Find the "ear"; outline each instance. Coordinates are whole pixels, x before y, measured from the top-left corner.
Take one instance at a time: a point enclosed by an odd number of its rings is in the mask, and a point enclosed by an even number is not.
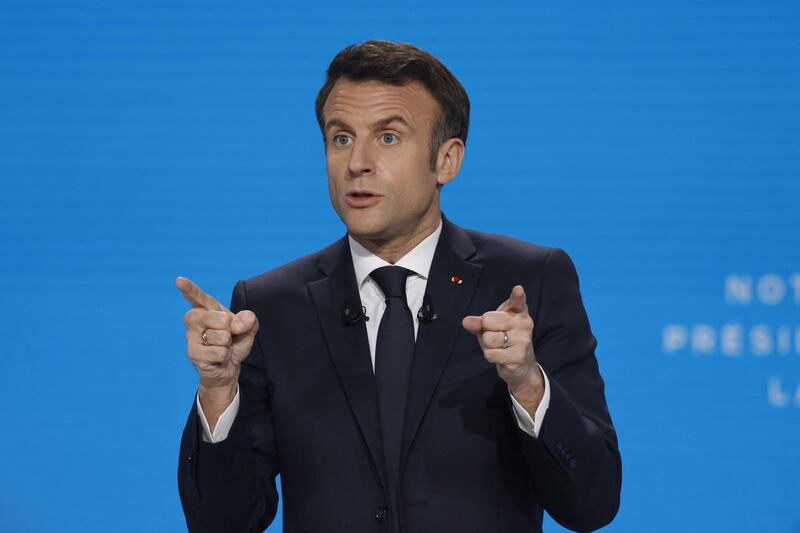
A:
[[[463,160],[465,150],[465,146],[462,140],[458,138],[451,138],[441,144],[438,150],[436,172],[437,170],[437,183],[440,187],[455,178],[459,171]]]

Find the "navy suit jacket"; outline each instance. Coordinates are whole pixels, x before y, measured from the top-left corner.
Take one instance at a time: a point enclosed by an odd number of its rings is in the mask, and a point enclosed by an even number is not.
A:
[[[235,285],[230,310],[252,309],[261,326],[239,377],[241,408],[226,440],[213,444],[203,442],[194,403],[183,434],[178,470],[179,490],[190,531],[235,532],[263,531],[275,516],[278,500],[275,477],[280,474],[285,532],[391,532],[396,517],[405,533],[540,532],[543,509],[564,526],[581,532],[596,529],[610,522],[618,509],[621,481],[621,461],[594,352],[596,343],[587,320],[573,264],[563,251],[459,228],[445,219],[426,285],[438,319],[419,326],[409,386],[402,445],[397,517],[387,507],[387,491],[375,386],[365,324],[347,326],[342,319],[342,305],[361,305],[346,237],[319,252]],[[496,309],[517,283],[524,287],[534,326],[533,341],[536,358],[549,377],[551,402],[537,439],[518,429],[506,385],[483,355],[475,337],[461,327],[462,317]]]

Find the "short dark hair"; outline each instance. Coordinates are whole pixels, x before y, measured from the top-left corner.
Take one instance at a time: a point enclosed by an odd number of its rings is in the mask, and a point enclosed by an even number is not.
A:
[[[370,40],[363,43],[347,46],[334,57],[327,70],[327,77],[316,98],[316,114],[323,137],[325,137],[323,107],[335,83],[342,77],[352,81],[376,81],[400,87],[416,80],[425,87],[439,104],[440,111],[432,129],[430,143],[430,167],[435,168],[438,151],[442,143],[451,138],[460,138],[466,145],[469,123],[470,101],[463,87],[451,72],[434,56],[408,43],[399,43],[381,40]]]

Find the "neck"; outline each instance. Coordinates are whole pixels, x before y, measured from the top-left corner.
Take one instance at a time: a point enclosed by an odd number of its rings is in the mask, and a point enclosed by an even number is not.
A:
[[[441,219],[441,214],[437,212],[437,216],[415,228],[415,231],[407,235],[400,235],[390,239],[370,239],[351,234],[351,237],[368,250],[379,257],[392,264],[396,263],[400,259],[435,231],[439,224]]]

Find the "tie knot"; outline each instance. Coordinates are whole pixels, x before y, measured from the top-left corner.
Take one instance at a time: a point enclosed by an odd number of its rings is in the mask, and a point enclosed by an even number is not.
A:
[[[397,297],[402,298],[405,302],[406,296],[406,279],[410,271],[402,267],[392,266],[385,266],[373,270],[370,275],[376,282],[379,286],[387,299],[391,297]]]

